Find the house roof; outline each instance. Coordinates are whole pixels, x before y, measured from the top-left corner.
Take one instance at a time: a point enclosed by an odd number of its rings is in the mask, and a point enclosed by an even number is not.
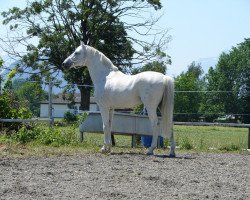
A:
[[[72,102],[69,100],[65,99],[65,95],[62,94],[62,93],[58,93],[60,94],[55,95],[52,100],[52,103],[55,104],[69,104]],[[78,93],[74,94],[75,98],[74,96],[75,100],[74,98],[75,103],[80,103],[81,101],[80,93]],[[90,97],[90,102],[91,104],[95,104],[96,102],[94,101],[94,97]],[[40,101],[40,104],[47,104],[50,102],[47,100],[43,101]]]

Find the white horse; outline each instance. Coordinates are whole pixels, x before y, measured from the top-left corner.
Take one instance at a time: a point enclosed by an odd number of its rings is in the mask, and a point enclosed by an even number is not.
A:
[[[147,154],[151,156],[157,145],[157,140],[159,135],[170,138],[171,144],[170,156],[175,158],[175,144],[173,130],[173,115],[174,93],[174,82],[172,78],[156,72],[149,71],[140,73],[136,75],[127,75],[118,70],[105,55],[94,48],[81,43],[81,44],[63,63],[63,67],[66,69],[87,66],[94,85],[95,90],[94,94],[96,102],[99,106],[103,122],[104,140],[104,145],[101,150],[103,153],[110,152],[111,148],[111,135],[113,112],[115,108],[132,108],[138,104],[143,103],[147,110],[152,127],[153,133],[153,137],[151,146],[148,150]],[[160,124],[157,115],[157,108],[160,108],[162,119]]]

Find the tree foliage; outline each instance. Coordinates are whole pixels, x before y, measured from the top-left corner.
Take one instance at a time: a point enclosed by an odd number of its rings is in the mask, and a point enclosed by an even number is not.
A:
[[[40,101],[48,99],[48,95],[42,88],[41,84],[38,82],[33,82],[28,80],[22,79],[17,79],[13,80],[12,86],[16,95],[20,102],[21,101],[25,101],[29,109],[35,116],[39,116],[40,112],[40,105],[39,103]]]
[[[3,78],[1,73],[0,76],[0,95],[2,91],[2,84]],[[1,57],[0,58],[0,70],[2,74],[2,71],[3,61]]]
[[[152,27],[157,22],[157,18],[145,19],[141,13],[145,13],[152,9],[157,10],[162,7],[160,0],[132,0],[128,1],[116,0],[109,1],[99,0],[35,0],[33,1],[27,1],[27,6],[23,9],[15,7],[6,12],[1,13],[4,18],[3,24],[9,25],[11,32],[16,34],[11,41],[10,38],[6,41],[10,47],[8,53],[16,56],[19,55],[26,66],[30,66],[33,70],[37,70],[47,77],[59,70],[63,70],[61,64],[66,57],[79,45],[81,41],[98,49],[111,59],[112,62],[124,70],[132,65],[131,60],[135,59],[140,62],[158,57],[160,51],[169,40],[165,33],[162,33],[158,43],[155,36],[152,40],[152,43],[142,39],[137,39],[140,37],[129,37],[128,32],[138,33],[141,37],[149,35],[157,34],[158,30],[152,34]],[[69,71],[64,71],[64,77],[70,83],[81,85],[90,85],[91,81],[86,67],[80,69],[73,69]],[[90,88],[83,87],[79,87],[82,99],[81,106],[82,109],[88,109],[89,104]],[[16,43],[24,45],[27,51],[24,55],[16,51],[13,47]],[[138,50],[133,47],[136,42]],[[34,42],[35,37],[38,43]],[[130,23],[126,18],[130,18]]]
[[[32,114],[28,108],[26,106],[24,102],[20,102],[17,98],[15,94],[9,91],[8,92],[4,91],[0,96],[0,118],[5,119],[27,119],[31,118]],[[13,129],[19,128],[20,123],[11,123],[7,122],[9,123],[3,123],[3,126]]]
[[[194,121],[199,120],[199,117],[205,117],[205,121],[212,122],[220,116],[230,115],[236,117],[235,122],[240,121],[246,123],[250,123],[250,79],[250,39],[246,39],[236,47],[234,47],[227,53],[222,53],[217,64],[214,69],[211,67],[204,78],[202,76],[202,71],[200,66],[193,63],[188,67],[188,71],[178,76],[175,80],[175,89],[177,92],[175,98],[175,114],[176,112],[175,120],[180,121]],[[177,91],[193,91],[207,90],[209,92],[199,93],[183,93]],[[184,115],[180,115],[177,113],[190,113]],[[196,113],[201,113],[200,115]],[[190,114],[194,113],[194,115]]]
[[[227,53],[222,53],[217,64],[215,69],[210,68],[207,77],[208,83],[207,90],[224,91],[229,91],[223,94],[218,93],[208,98],[206,103],[207,107],[215,108],[215,111],[219,111],[223,112],[227,114],[250,114],[250,51],[250,39],[245,39],[245,41],[241,43],[236,47],[234,47]],[[242,121],[246,123],[250,123],[250,116],[247,115],[242,116]],[[238,115],[235,116],[238,117]]]
[[[4,84],[3,89],[1,84],[0,90],[1,88],[0,99],[0,118],[9,119],[25,119],[30,118],[33,114],[38,115],[39,111],[39,101],[43,100],[47,95],[42,89],[41,84],[37,82],[26,82],[29,80],[21,79],[13,79],[16,73],[16,67],[8,74],[5,81],[1,75],[0,77]],[[15,123],[7,123],[4,125],[12,127],[18,127],[18,125],[16,126]],[[0,57],[0,71],[3,64],[3,62]]]
[[[141,72],[148,71],[153,71],[158,72],[164,74],[166,73],[167,67],[165,62],[161,61],[155,61],[153,62],[145,64],[143,67],[134,68],[132,71],[132,74],[137,74]]]
[[[192,62],[188,68],[187,72],[184,73],[184,72],[175,78],[175,90],[177,91],[175,97],[175,101],[174,112],[175,114],[174,119],[177,121],[196,121],[199,119],[200,115],[196,114],[200,111],[200,107],[202,102],[202,98],[201,94],[196,91],[204,90],[204,81],[202,77],[203,72],[201,67],[200,64],[196,64],[195,62]],[[192,92],[185,92],[187,91],[194,91]]]

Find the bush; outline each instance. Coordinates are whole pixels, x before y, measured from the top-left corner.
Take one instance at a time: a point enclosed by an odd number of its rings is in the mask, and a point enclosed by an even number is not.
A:
[[[219,150],[224,151],[237,151],[241,150],[241,149],[240,145],[232,144],[228,144],[230,145],[222,145],[220,148],[219,146]]]
[[[8,137],[13,140],[11,141],[17,142],[22,144],[26,144],[30,142],[34,142],[35,144],[48,145],[56,147],[73,144],[73,145],[78,143],[78,140],[74,127],[68,128],[64,131],[61,130],[55,127],[53,128],[48,128],[44,129],[44,127],[36,125],[36,126],[30,129],[24,126],[10,136]]]
[[[68,111],[64,113],[64,120],[67,122],[73,122],[77,121],[77,116],[69,111]]]
[[[79,115],[78,116],[78,123],[80,124],[84,122],[88,115],[88,114],[89,113],[85,112]]]
[[[43,131],[43,132],[38,139],[38,142],[41,144],[45,145],[49,145],[53,144],[53,146],[59,146],[59,144],[63,143],[63,138],[62,138],[60,133],[59,131],[52,128],[49,129],[45,131]]]
[[[4,93],[0,95],[0,118],[7,119],[27,119],[31,118],[32,114],[25,106],[25,103],[21,102],[16,98],[15,94],[10,91],[9,90],[7,94],[6,90]],[[3,123],[3,126],[8,128],[11,129],[18,129],[22,126],[21,125],[20,123]]]
[[[26,108],[25,107],[24,103],[20,102],[19,101],[13,93],[9,92],[10,93],[4,92],[0,97],[0,118],[9,118],[22,119],[26,119],[31,118],[32,115],[30,111]]]
[[[35,128],[30,130],[25,127],[27,126],[23,126],[23,127],[19,129],[19,131],[15,134],[13,138],[18,142],[22,144],[25,144],[30,142],[34,140],[39,136],[40,132],[40,130]]]
[[[78,142],[74,129],[70,130],[65,131],[67,132],[62,132],[58,129],[54,128],[50,128],[45,131],[43,131],[43,133],[39,135],[38,140],[37,142],[44,145],[50,145],[56,147],[62,146],[65,145],[75,144]]]

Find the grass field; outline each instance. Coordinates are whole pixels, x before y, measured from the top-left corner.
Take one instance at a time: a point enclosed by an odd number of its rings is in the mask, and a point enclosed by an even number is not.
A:
[[[89,152],[97,152],[103,143],[103,135],[98,133],[86,133],[84,136],[84,143],[79,143],[79,134],[77,125],[57,126],[51,129],[44,125],[39,124],[34,126],[36,128],[29,130],[24,128],[15,133],[9,134],[2,131],[0,135],[0,155],[17,154],[29,154],[33,155],[46,154],[79,154]],[[174,126],[175,137],[177,146],[177,151],[196,151],[203,152],[201,151],[224,152],[242,152],[247,149],[248,129],[246,128],[220,127],[210,127],[178,126]],[[127,136],[115,135],[116,147],[114,147],[114,151],[118,152],[123,151],[129,151],[133,150],[139,152],[145,150],[139,141],[136,149],[131,149],[131,137]],[[164,140],[165,147],[169,146],[169,141],[165,139]],[[165,150],[156,150],[159,151],[167,151]]]
[[[248,129],[246,128],[221,127],[203,127],[181,126],[175,126],[174,129],[176,142],[177,146],[181,149],[188,149],[186,150],[195,149],[200,151],[213,150],[211,149],[218,150],[235,151],[245,149],[247,149],[247,145]],[[87,133],[85,136],[85,141],[98,146],[102,145],[103,138],[102,134]],[[121,136],[117,135],[119,136],[115,136],[117,146],[124,147],[129,147],[131,144],[131,137],[125,136]],[[169,146],[169,141],[164,139],[165,146]]]
[[[190,143],[194,149],[195,148],[201,150],[215,149],[222,150],[232,150],[232,151],[236,150],[247,149],[248,129],[246,128],[223,127],[211,127],[205,126],[207,127],[181,126],[175,126],[175,130],[177,145],[184,145],[185,147],[185,143]]]

